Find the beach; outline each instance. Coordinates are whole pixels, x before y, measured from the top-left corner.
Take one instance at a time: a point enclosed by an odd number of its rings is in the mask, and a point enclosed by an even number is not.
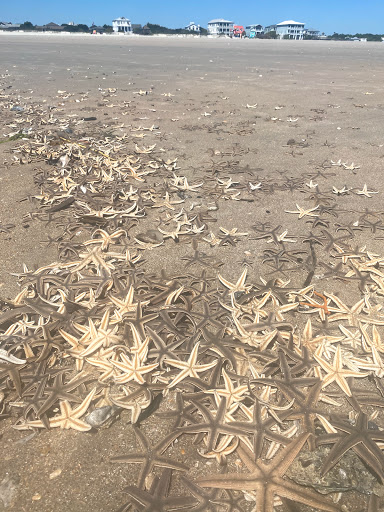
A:
[[[50,34],[0,34],[0,347],[24,361],[19,386],[11,370],[17,363],[0,360],[0,510],[42,511],[130,510],[121,506],[129,497],[122,492],[128,485],[131,498],[135,484],[142,492],[155,493],[169,475],[161,464],[141,479],[139,463],[111,464],[110,458],[139,452],[143,447],[132,424],[133,404],[126,404],[119,394],[114,370],[123,367],[116,351],[110,376],[103,380],[87,335],[94,329],[109,331],[113,337],[96,350],[128,344],[130,357],[148,336],[140,364],[157,365],[147,374],[146,386],[152,390],[149,406],[160,391],[163,396],[160,406],[139,424],[152,444],[164,438],[174,426],[174,417],[165,414],[177,406],[176,391],[194,395],[186,403],[196,423],[206,421],[205,409],[193,409],[194,403],[217,414],[222,402],[207,391],[210,371],[197,383],[200,374],[179,389],[175,379],[177,365],[168,365],[152,356],[159,349],[148,332],[156,332],[170,343],[180,342],[173,352],[185,362],[195,346],[199,347],[199,365],[218,365],[217,358],[236,387],[251,382],[253,393],[236,401],[251,410],[251,399],[258,395],[265,419],[277,416],[285,418],[271,430],[291,437],[311,464],[318,455],[320,462],[303,477],[297,466],[285,477],[320,495],[318,503],[309,498],[292,509],[289,495],[279,494],[278,510],[366,510],[383,497],[382,473],[384,469],[378,452],[363,455],[352,450],[332,465],[334,488],[326,477],[314,483],[333,444],[322,450],[329,423],[367,418],[380,433],[384,427],[382,412],[382,373],[374,356],[377,353],[382,366],[384,220],[382,177],[384,102],[381,93],[384,78],[384,46],[380,43],[182,38],[182,37],[67,36]],[[39,338],[52,339],[44,371],[66,370],[65,383],[80,375],[90,379],[77,389],[73,409],[96,387],[93,404],[88,411],[118,404],[107,427],[93,429],[91,434],[61,425],[61,428],[41,429],[41,417],[26,407],[40,381],[29,385],[41,359]],[[192,482],[226,468],[231,475],[249,471],[245,455],[253,442],[219,458],[217,445],[204,446],[204,429],[195,428],[190,416],[177,426],[186,428],[183,436],[167,446],[167,455],[190,469],[185,473]],[[326,362],[333,366],[342,355],[346,381],[334,374],[317,397],[322,407],[303,422],[299,413],[288,416],[288,404],[297,403],[327,375]],[[194,496],[203,508],[198,510],[232,510],[219,490],[202,504],[173,466],[171,495]],[[262,392],[260,378],[281,379],[283,352],[295,379],[311,378],[302,391],[290,395],[282,385]],[[138,343],[131,325],[141,307],[127,309],[130,300],[142,304],[144,314],[156,315],[145,324]],[[50,421],[62,412],[65,393],[43,411]],[[304,357],[303,345],[309,350],[311,364],[293,373]],[[256,498],[248,492],[242,510],[253,510]],[[273,452],[273,440],[262,446],[264,463]],[[53,389],[55,374],[48,373],[44,400]],[[224,336],[221,346],[207,343],[209,336]],[[240,408],[228,422],[245,421]],[[227,488],[238,498],[244,489],[240,485]],[[83,356],[72,338],[85,340]],[[145,510],[137,496],[131,510]],[[223,390],[226,378],[216,380],[217,389]],[[194,510],[197,505],[186,501],[185,510]],[[222,478],[211,479],[218,490]],[[331,330],[340,324],[349,332]],[[342,471],[352,473],[341,483]],[[160,314],[172,308],[166,320]],[[201,400],[202,391],[213,399]],[[245,346],[230,345],[235,339]]]

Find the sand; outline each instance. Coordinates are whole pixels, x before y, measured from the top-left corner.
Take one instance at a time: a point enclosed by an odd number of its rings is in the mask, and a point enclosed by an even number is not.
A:
[[[384,77],[384,45],[377,43],[310,41],[267,41],[190,38],[141,38],[94,36],[65,37],[52,35],[0,34],[1,94],[10,95],[12,104],[54,107],[52,117],[66,120],[51,127],[62,136],[69,127],[75,135],[121,136],[131,133],[130,126],[158,126],[159,135],[148,132],[143,140],[137,139],[138,146],[154,144],[170,159],[177,158],[178,172],[193,182],[204,172],[208,176],[220,168],[220,175],[244,183],[273,182],[279,174],[294,179],[306,172],[316,172],[324,162],[340,161],[357,167],[351,170],[336,166],[327,170],[337,174],[326,182],[339,189],[367,187],[379,193],[370,198],[351,195],[341,198],[344,208],[382,210],[382,185],[384,105],[381,94]],[[125,502],[121,490],[136,477],[138,468],[109,464],[109,457],[133,449],[134,435],[124,419],[92,435],[69,431],[45,431],[32,438],[11,428],[12,420],[5,420],[0,425],[2,462],[0,466],[0,482],[7,478],[14,482],[15,490],[7,506],[0,504],[0,510],[55,512],[103,510],[116,510]],[[24,218],[36,208],[27,198],[39,192],[32,179],[46,162],[13,165],[11,151],[20,141],[6,141],[7,134],[18,130],[17,119],[24,118],[22,126],[28,128],[27,114],[3,109],[0,113],[0,220],[2,224],[15,224],[9,233],[0,233],[0,299],[12,299],[19,290],[14,273],[21,272],[25,263],[30,269],[57,260],[57,247],[43,243],[57,232],[55,226]],[[291,189],[273,190],[257,195],[253,203],[227,200],[216,213],[218,226],[250,233],[257,222],[278,225],[295,237],[308,233],[309,227],[287,211],[302,203],[303,191]],[[262,264],[265,241],[247,239],[234,246],[207,249],[208,253],[224,263],[219,272],[230,280],[239,278],[244,251],[250,251],[255,265],[249,269],[248,280],[255,282],[269,271]],[[178,273],[185,269],[181,257],[191,253],[190,245],[168,245],[152,255],[148,253],[147,269],[154,272]],[[340,288],[340,282],[325,278],[319,271],[315,277],[317,288],[338,293],[352,303],[359,293],[355,287]],[[357,232],[353,244],[383,255],[383,243],[378,232]],[[304,272],[293,274],[293,284],[298,287],[304,283],[306,276]],[[155,418],[145,423],[150,435],[159,433]],[[84,117],[97,119],[73,125],[66,123],[70,115],[76,121]],[[56,469],[62,469],[60,476],[50,480],[49,475]],[[251,170],[251,175],[237,174],[236,170]],[[363,506],[360,501],[352,510],[359,512]],[[350,220],[351,214],[345,213],[343,222]],[[117,90],[106,96],[107,89]]]

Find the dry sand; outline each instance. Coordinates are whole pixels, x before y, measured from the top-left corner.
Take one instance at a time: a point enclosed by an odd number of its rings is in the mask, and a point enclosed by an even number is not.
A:
[[[130,125],[158,126],[161,133],[138,141],[139,145],[157,144],[167,158],[176,158],[181,173],[194,183],[194,177],[220,168],[220,175],[241,182],[273,182],[280,172],[291,179],[318,170],[324,162],[341,161],[361,167],[354,172],[338,167],[330,168],[336,175],[326,183],[341,189],[343,185],[380,191],[370,199],[354,195],[342,199],[346,208],[383,210],[382,188],[384,108],[382,85],[384,81],[384,45],[377,43],[344,43],[321,41],[267,41],[210,39],[99,37],[68,37],[48,35],[0,35],[1,89],[21,106],[37,104],[56,107],[51,116],[57,118],[78,114],[73,119],[93,116],[98,119],[71,126],[74,135],[130,135]],[[0,423],[0,483],[10,479],[16,486],[8,507],[0,504],[0,510],[55,512],[117,510],[124,501],[121,491],[138,474],[135,465],[111,465],[108,458],[118,453],[127,453],[134,443],[133,433],[124,419],[92,435],[69,431],[45,431],[29,440],[28,435],[12,430],[10,419]],[[25,197],[38,193],[33,181],[37,164],[13,165],[11,149],[20,141],[0,143],[0,223],[16,225],[6,233],[0,233],[0,298],[13,298],[18,290],[17,280],[10,272],[20,272],[24,263],[29,267],[45,265],[57,258],[57,249],[42,242],[55,234],[55,226],[22,218],[34,209]],[[304,224],[300,225],[295,215],[283,213],[302,203],[303,192],[293,186],[292,190],[274,190],[258,195],[253,203],[228,201],[216,212],[217,226],[249,232],[257,222],[280,225],[296,238],[310,229]],[[266,269],[261,264],[266,242],[248,239],[234,246],[212,249],[210,253],[225,264],[219,271],[230,280],[239,278],[244,251],[250,251],[255,264],[249,271],[249,282],[257,282]],[[164,268],[168,273],[184,271],[180,256],[191,253],[190,246],[168,244],[147,261],[148,270],[158,272]],[[17,130],[16,120],[27,115],[5,109],[0,112],[0,139]],[[367,245],[368,250],[383,254],[383,243],[377,233],[357,232],[353,246]],[[340,282],[323,280],[320,274],[315,276],[317,288],[339,293],[352,303],[357,292],[353,289],[340,290]],[[151,435],[158,434],[156,419],[149,419],[145,425]],[[295,287],[304,284],[306,273],[293,276]],[[366,503],[363,499],[347,510],[362,512]],[[104,92],[109,88],[118,89],[108,97],[109,104],[120,105],[109,109]],[[60,477],[50,480],[49,475],[56,469],[62,469]],[[254,175],[237,174],[236,169],[249,169]],[[62,135],[66,126],[52,126]],[[151,92],[143,96],[134,93],[141,90]],[[130,102],[125,109],[120,107],[124,100]],[[352,220],[347,213],[342,222]],[[42,499],[31,501],[38,494]]]

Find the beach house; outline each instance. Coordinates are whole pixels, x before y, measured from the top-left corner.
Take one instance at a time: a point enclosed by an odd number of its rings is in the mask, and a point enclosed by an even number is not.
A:
[[[316,29],[312,28],[308,28],[304,29],[304,36],[306,36],[310,38],[319,38],[320,34],[320,31]]]
[[[194,32],[198,33],[202,30],[201,29],[200,25],[199,25],[194,22],[190,22],[185,28],[185,30],[187,30],[191,32]]]
[[[47,24],[42,26],[37,26],[35,27],[36,29],[37,30],[45,32],[59,32],[64,30],[64,27],[57,24],[53,22],[51,22]]]
[[[245,27],[245,29],[247,37],[254,38],[259,36],[264,33],[264,29],[262,25],[258,24],[253,24]]]
[[[287,20],[289,21],[284,21],[275,25],[276,36],[280,39],[294,39],[299,40],[303,39],[304,35],[304,27],[305,23],[298,22],[291,20]]]
[[[233,34],[234,22],[223,19],[214,19],[209,22],[208,23],[208,31],[209,35],[217,35],[215,36],[223,35],[232,36]]]
[[[120,17],[112,21],[112,25],[114,33],[118,33],[131,34],[132,32],[132,25],[130,20],[124,17]]]
[[[20,28],[20,24],[15,24],[11,22],[0,22],[0,30],[9,30],[16,29]]]

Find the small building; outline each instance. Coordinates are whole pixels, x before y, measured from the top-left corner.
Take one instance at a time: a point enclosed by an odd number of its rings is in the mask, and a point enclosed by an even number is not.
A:
[[[272,24],[274,25],[265,26],[264,30],[264,34],[266,34],[270,32],[276,32],[277,28],[277,25],[276,24]]]
[[[264,29],[262,25],[258,24],[252,24],[254,25],[249,25],[245,27],[246,36],[250,38],[254,38],[259,36],[263,34],[264,33]]]
[[[15,24],[11,22],[0,22],[0,30],[15,30],[20,28],[20,24]]]
[[[214,19],[209,22],[208,23],[208,31],[209,35],[213,35],[217,36],[222,35],[232,36],[233,34],[234,22],[223,19]]]
[[[113,32],[118,33],[131,34],[132,32],[132,25],[130,20],[124,17],[120,17],[112,21],[113,31]]]
[[[240,38],[242,38],[246,36],[246,33],[243,26],[241,25],[234,25],[233,30],[233,37]]]
[[[50,31],[56,32],[63,31],[64,29],[64,27],[57,24],[53,22],[51,22],[47,24],[42,26],[36,26],[36,30],[43,31],[43,32]]]
[[[185,27],[185,31],[186,30],[191,32],[200,33],[201,29],[201,26],[193,22],[191,22]]]
[[[148,25],[145,25],[142,30],[142,35],[152,35],[151,29],[150,29]]]
[[[305,23],[298,22],[291,20],[287,20],[289,21],[284,21],[276,25],[276,34],[279,39],[289,39],[302,40],[304,36],[304,27]]]
[[[304,30],[304,36],[310,37],[313,38],[319,38],[320,34],[320,31],[313,28],[307,28],[305,29]]]

